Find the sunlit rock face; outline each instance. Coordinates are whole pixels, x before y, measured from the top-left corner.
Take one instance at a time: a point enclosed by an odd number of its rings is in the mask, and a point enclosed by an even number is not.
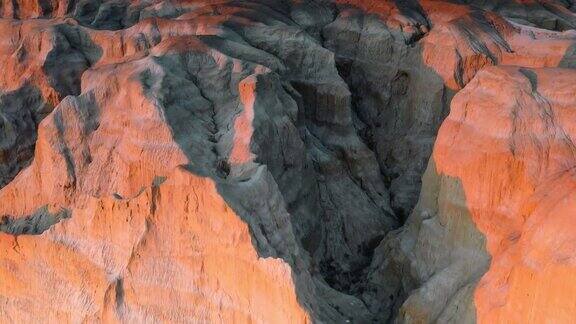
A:
[[[572,296],[576,291],[575,238],[576,192],[574,125],[576,102],[576,4],[571,1],[362,1],[356,0],[310,1],[273,0],[267,1],[19,1],[0,2],[0,221],[0,320],[8,322],[379,323],[569,323],[576,315]]]
[[[470,322],[474,320],[485,323],[523,322],[536,323],[548,321],[569,323],[575,311],[573,302],[563,297],[574,291],[575,285],[566,275],[574,271],[574,234],[570,227],[574,213],[574,145],[573,108],[576,102],[573,94],[575,71],[567,69],[532,69],[502,66],[484,69],[453,99],[450,113],[441,126],[423,182],[422,192],[418,204],[402,230],[390,235],[381,246],[381,259],[373,264],[372,280],[386,280],[387,276],[402,277],[405,287],[416,287],[400,308],[398,320],[402,322]],[[537,311],[532,308],[534,304],[541,304]]]
[[[504,67],[488,69],[479,73],[453,103],[451,114],[442,127],[439,137],[460,132],[463,136],[452,145],[437,141],[433,157],[439,173],[461,178],[468,208],[477,227],[486,237],[486,249],[492,257],[490,268],[481,280],[474,294],[479,319],[483,322],[568,322],[572,320],[576,305],[565,297],[575,292],[576,286],[570,275],[575,269],[574,231],[570,229],[576,210],[574,160],[576,154],[574,121],[576,101],[574,97],[576,75],[573,70],[555,69],[529,69]],[[478,146],[483,156],[461,151],[462,138],[468,138],[467,143]],[[449,164],[452,154],[458,155],[462,165],[476,165],[476,172]],[[482,99],[486,96],[494,98],[491,105]],[[542,305],[537,311],[531,307],[536,304]]]

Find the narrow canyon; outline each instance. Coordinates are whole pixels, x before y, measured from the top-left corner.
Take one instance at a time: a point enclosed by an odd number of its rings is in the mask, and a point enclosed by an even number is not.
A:
[[[0,323],[574,323],[576,313],[576,0],[0,0]]]

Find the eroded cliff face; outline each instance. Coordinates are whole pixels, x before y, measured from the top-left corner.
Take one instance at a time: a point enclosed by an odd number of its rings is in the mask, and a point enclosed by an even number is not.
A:
[[[403,292],[417,286],[400,308],[399,320],[409,322],[470,322],[475,319],[485,323],[522,322],[536,323],[549,320],[566,323],[573,319],[574,305],[570,299],[560,297],[573,291],[574,285],[564,276],[574,270],[572,249],[573,239],[569,224],[574,213],[573,186],[574,133],[571,125],[574,103],[574,71],[566,69],[532,69],[513,67],[492,67],[481,71],[453,100],[450,114],[441,127],[428,168],[423,179],[423,188],[419,202],[405,226],[388,237],[376,253],[383,257],[372,264],[371,281],[395,282],[387,276],[403,280]],[[532,308],[534,304],[539,304],[538,311]]]
[[[347,322],[516,322],[568,321],[576,311],[569,298],[574,287],[560,279],[574,273],[572,242],[574,135],[571,110],[575,107],[576,53],[574,2],[488,1],[470,4],[456,1],[324,1],[10,1],[1,3],[0,54],[4,72],[0,77],[0,274],[0,317],[10,322],[82,322]]]

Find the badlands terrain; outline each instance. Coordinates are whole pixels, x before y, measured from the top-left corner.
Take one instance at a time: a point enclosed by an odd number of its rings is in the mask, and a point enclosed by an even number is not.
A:
[[[0,323],[573,323],[576,316],[576,4],[575,0],[121,0],[1,0],[0,9]]]

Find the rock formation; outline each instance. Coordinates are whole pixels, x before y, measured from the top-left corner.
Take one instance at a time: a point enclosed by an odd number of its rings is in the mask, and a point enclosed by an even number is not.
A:
[[[0,67],[0,248],[0,320],[8,322],[46,322],[419,323],[568,323],[576,314],[576,305],[572,302],[576,232],[571,227],[575,213],[576,114],[576,3],[570,0],[433,1],[283,0],[210,1],[170,0],[16,0],[0,2]]]

